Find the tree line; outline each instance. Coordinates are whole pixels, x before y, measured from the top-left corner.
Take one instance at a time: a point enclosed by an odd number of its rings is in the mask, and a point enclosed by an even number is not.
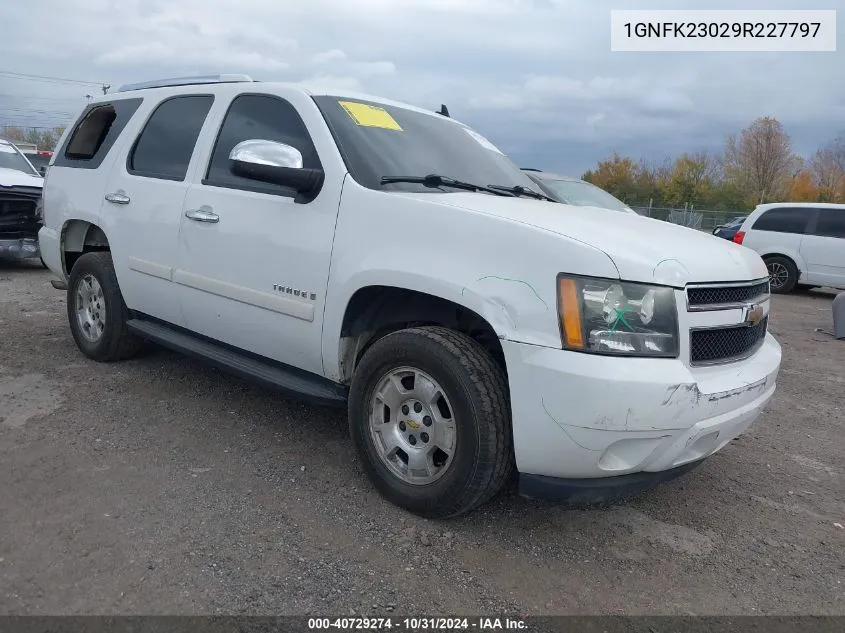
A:
[[[806,160],[793,150],[792,141],[777,118],[761,117],[739,133],[728,137],[721,153],[712,153],[704,151],[685,153],[673,160],[668,158],[661,162],[639,160],[616,153],[583,174],[582,178],[606,190],[632,206],[687,208],[721,211],[748,211],[758,204],[770,202],[845,202],[845,131],[826,143]]]
[[[52,128],[29,128],[17,126],[5,126],[0,129],[0,137],[4,138],[15,143],[19,142],[35,144],[39,150],[53,151],[59,139],[65,130],[65,126],[59,126]]]

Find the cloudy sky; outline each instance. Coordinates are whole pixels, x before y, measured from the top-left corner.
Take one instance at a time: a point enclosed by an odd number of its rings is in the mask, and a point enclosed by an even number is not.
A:
[[[784,123],[798,151],[807,154],[845,127],[845,41],[840,34],[836,53],[610,53],[610,9],[642,8],[642,2],[591,0],[48,0],[23,2],[5,1],[0,11],[0,71],[119,84],[161,77],[240,71],[259,79],[293,81],[367,92],[435,109],[445,102],[454,116],[479,130],[521,164],[578,175],[611,152],[659,160],[686,150],[720,150],[726,135],[739,130],[760,115],[773,115]],[[0,74],[0,124],[54,125],[75,116],[98,86],[24,80]],[[806,4],[797,0],[735,1],[650,0],[648,9],[710,8],[800,9]],[[838,32],[843,33],[844,0],[817,0],[812,9],[839,9]]]

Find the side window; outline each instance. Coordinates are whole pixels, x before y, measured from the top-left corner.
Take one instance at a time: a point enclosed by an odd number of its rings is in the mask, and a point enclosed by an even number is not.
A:
[[[62,148],[57,151],[54,166],[96,169],[100,165],[112,146],[142,102],[141,98],[115,100],[113,103],[91,105],[83,112]]]
[[[813,216],[814,210],[807,207],[779,207],[764,212],[755,222],[752,227],[753,230],[759,230],[786,233],[791,233],[804,234],[809,222]]]
[[[289,102],[277,97],[266,95],[240,95],[233,100],[222,124],[211,157],[204,184],[237,189],[244,189],[293,197],[296,193],[291,189],[238,176],[231,172],[228,156],[235,145],[245,140],[258,139],[280,142],[293,146],[302,153],[304,168],[321,168],[319,158],[307,129],[295,108]]]
[[[127,160],[127,171],[135,175],[162,179],[182,181],[185,177],[200,132],[214,99],[212,95],[186,95],[167,99],[157,106],[148,120],[131,150]]]
[[[845,238],[845,208],[840,209],[820,208],[816,229],[814,235],[841,238]]]

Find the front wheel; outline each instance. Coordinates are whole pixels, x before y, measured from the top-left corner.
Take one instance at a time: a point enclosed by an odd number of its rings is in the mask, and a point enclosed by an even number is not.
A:
[[[512,471],[513,456],[509,398],[504,373],[489,353],[475,341],[462,333],[440,327],[419,327],[388,334],[374,343],[361,360],[353,377],[349,400],[349,424],[353,442],[367,474],[380,493],[393,503],[421,516],[432,518],[447,518],[467,512],[486,502],[498,492]]]
[[[110,361],[126,359],[136,355],[143,345],[142,341],[127,329],[128,312],[119,287],[109,252],[93,252],[82,255],[74,264],[69,277],[67,293],[67,311],[71,332],[79,349],[89,358],[99,361]]]

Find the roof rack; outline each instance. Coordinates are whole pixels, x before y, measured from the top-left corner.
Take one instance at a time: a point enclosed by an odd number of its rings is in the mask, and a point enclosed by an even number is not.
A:
[[[154,80],[132,84],[127,84],[120,87],[117,92],[124,92],[152,88],[221,83],[250,82],[254,81],[250,76],[243,74],[219,74],[217,75],[209,75],[188,77],[170,78]]]

